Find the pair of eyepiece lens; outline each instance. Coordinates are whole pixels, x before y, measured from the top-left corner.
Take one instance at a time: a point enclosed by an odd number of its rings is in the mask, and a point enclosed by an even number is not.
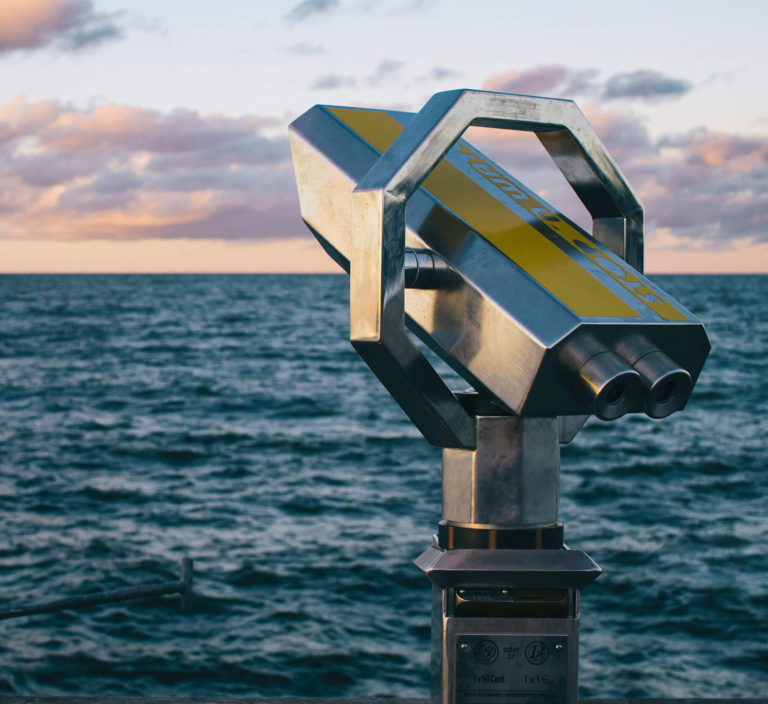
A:
[[[613,420],[629,412],[642,410],[652,418],[663,418],[680,409],[685,405],[692,387],[691,375],[676,364],[665,354],[657,350],[649,351],[632,362],[614,352],[604,349],[589,357],[578,370],[583,391],[587,392],[595,415],[604,420]]]
[[[589,358],[579,370],[579,376],[592,400],[593,412],[603,420],[613,420],[632,410],[636,405],[641,392],[642,381],[639,374],[615,353],[605,350]]]
[[[633,366],[640,374],[644,382],[644,409],[647,415],[653,418],[663,418],[684,407],[692,389],[692,380],[689,373],[677,365],[666,355],[659,351],[652,351],[636,360]]]

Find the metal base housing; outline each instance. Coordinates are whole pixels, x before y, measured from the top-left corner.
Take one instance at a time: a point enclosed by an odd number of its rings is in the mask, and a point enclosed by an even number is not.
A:
[[[433,587],[432,662],[431,704],[576,704],[578,688],[577,678],[578,660],[578,616],[569,618],[486,618],[451,616],[446,613],[453,591]]]
[[[577,704],[578,684],[578,635],[581,588],[597,578],[601,570],[584,552],[566,549],[510,550],[468,549],[444,550],[434,543],[416,562],[432,582],[431,704]]]

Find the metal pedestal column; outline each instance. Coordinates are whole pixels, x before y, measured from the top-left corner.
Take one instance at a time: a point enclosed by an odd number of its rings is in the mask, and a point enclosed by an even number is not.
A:
[[[557,520],[560,427],[557,419],[481,416],[477,417],[478,447],[474,450],[444,450],[443,518],[433,544],[416,562],[433,583],[432,614],[432,704],[577,704],[578,634],[580,590],[599,576],[601,570],[584,552],[566,549],[562,541],[562,525]]]

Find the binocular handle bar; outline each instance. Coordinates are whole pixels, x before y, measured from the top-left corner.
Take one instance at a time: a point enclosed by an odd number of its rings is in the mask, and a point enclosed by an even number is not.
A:
[[[469,126],[474,125],[534,132],[594,219],[593,236],[636,269],[643,270],[643,212],[641,204],[581,111],[573,101],[470,90],[457,90],[435,94],[355,186],[352,214],[359,237],[355,238],[350,277],[350,338],[354,347],[430,443],[443,447],[468,448],[476,447],[476,423],[406,333],[404,289],[406,285],[405,210],[407,200]],[[419,257],[411,252],[409,270],[417,269],[417,276],[409,281],[412,286],[427,287],[418,282]]]

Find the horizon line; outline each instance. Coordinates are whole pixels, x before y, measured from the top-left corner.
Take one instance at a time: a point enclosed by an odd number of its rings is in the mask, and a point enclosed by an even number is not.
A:
[[[327,276],[349,276],[345,271],[332,272],[324,271],[311,272],[289,271],[11,271],[5,272],[0,270],[0,276],[34,276],[53,275],[72,276],[79,275],[134,276],[138,275],[155,276],[169,276],[173,275],[186,276],[218,275],[227,276],[281,275],[312,276],[320,275]],[[708,276],[768,276],[768,271],[694,271],[646,271],[640,273],[645,276],[663,275]]]

